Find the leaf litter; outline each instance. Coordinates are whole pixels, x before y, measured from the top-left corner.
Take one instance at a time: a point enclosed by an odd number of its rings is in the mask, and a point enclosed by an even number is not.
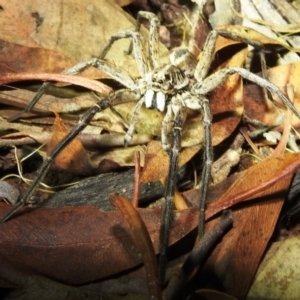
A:
[[[50,77],[47,73],[58,73],[80,60],[97,56],[111,35],[121,29],[133,28],[133,19],[127,15],[113,3],[102,1],[93,1],[88,4],[73,0],[64,2],[60,8],[53,1],[47,5],[32,1],[21,6],[17,1],[12,1],[1,11],[2,17],[0,23],[4,29],[1,34],[1,73],[15,73],[17,79],[20,73],[25,73],[23,78],[62,81],[57,77]],[[132,249],[131,242],[125,238],[121,253],[111,253],[119,247],[114,236],[112,246],[99,246],[97,252],[91,247],[77,248],[88,243],[85,239],[95,229],[91,222],[89,227],[86,222],[96,211],[88,207],[83,209],[73,208],[46,210],[22,215],[14,220],[19,223],[18,228],[7,227],[10,223],[1,225],[11,237],[20,230],[25,237],[32,234],[31,230],[39,224],[42,229],[34,234],[43,241],[41,247],[50,252],[56,239],[55,234],[51,235],[50,228],[57,234],[61,234],[61,246],[66,241],[71,241],[72,247],[67,242],[65,250],[66,266],[61,271],[51,265],[51,261],[45,259],[50,254],[41,250],[38,254],[41,258],[40,265],[19,255],[19,247],[36,248],[30,239],[26,241],[6,240],[7,235],[1,239],[4,246],[3,255],[7,255],[14,248],[17,253],[14,258],[16,265],[28,268],[33,266],[38,273],[74,284],[80,284],[118,273],[132,267],[131,255],[126,249]],[[234,209],[234,228],[215,249],[203,270],[210,266],[214,266],[229,294],[242,297],[246,295],[257,267],[274,229],[284,198],[276,195],[271,201]],[[252,85],[243,85],[238,76],[233,76],[209,96],[214,117],[213,130],[213,144],[218,145],[231,136],[239,124],[244,110],[251,119],[258,119],[268,124],[273,123],[278,111],[272,106],[266,106],[262,100],[263,96],[257,87]],[[269,197],[276,192],[286,193],[292,174],[298,169],[297,154],[290,156],[282,155],[257,164],[240,174],[229,190],[219,195],[219,201],[208,206],[207,215],[211,216],[222,210],[247,199]],[[152,141],[146,149],[145,166],[142,179],[146,182],[160,180],[166,177],[168,165],[168,156],[159,149],[159,143]],[[203,137],[199,123],[200,117],[191,113],[183,133],[183,149],[180,160],[182,165],[191,160],[200,149],[203,142]],[[299,67],[297,62],[286,66],[279,66],[268,71],[270,80],[284,90],[287,83],[292,83],[295,93],[294,105],[299,109],[298,73]],[[162,117],[153,111],[147,110],[137,126],[138,133],[158,135]],[[117,119],[106,114],[99,118],[107,121],[106,131],[124,133],[122,122],[126,123],[133,104],[125,104],[118,110],[123,118]],[[129,46],[119,43],[108,56],[117,66],[136,74],[134,61],[122,52]],[[171,231],[179,241],[196,226],[197,212],[194,208],[177,214],[183,215],[185,229]],[[67,271],[71,264],[70,253],[78,257],[92,256],[89,261],[75,263],[87,268],[93,265],[92,259],[102,251],[102,256],[86,277],[75,270]],[[155,224],[156,236],[151,238],[157,248],[158,243],[159,213],[156,209],[146,209],[145,214],[150,213],[146,223]],[[114,212],[107,218],[100,212],[103,223],[99,228],[113,228],[122,219],[118,213]],[[232,64],[242,66],[248,53],[243,49],[220,67]],[[76,225],[80,219],[82,240],[77,236],[67,238],[72,231],[64,226],[71,220]],[[131,149],[131,154],[125,154],[123,161],[118,161],[119,166],[133,165],[133,155],[135,150]],[[105,77],[99,71],[89,70],[83,74],[89,79]],[[80,95],[78,101],[80,110],[90,105],[88,96]],[[105,264],[106,273],[100,275],[99,270],[107,260],[107,256],[115,260],[114,265]],[[122,150],[113,149],[111,163],[116,162]],[[52,99],[54,110],[64,101]],[[232,46],[223,42],[218,49],[225,50]],[[297,130],[299,123],[293,116],[292,124]],[[29,99],[32,97],[21,93],[16,97]],[[35,225],[23,231],[21,229],[24,224]],[[119,22],[112,22],[107,17],[112,15]],[[14,53],[17,58],[13,56],[8,61],[9,53]],[[2,96],[5,104],[11,101]],[[260,42],[265,43],[264,38],[257,37]],[[64,111],[61,107],[62,112],[73,114],[71,110]],[[56,14],[65,18],[52,18]],[[16,105],[24,108],[25,103]],[[154,170],[160,165],[159,173]],[[1,211],[8,207],[1,205]],[[215,220],[208,222],[210,227]],[[45,109],[45,105],[41,103],[41,108]],[[245,185],[249,180],[252,185]],[[113,214],[119,217],[114,220]],[[73,20],[70,24],[65,20]],[[45,76],[37,76],[43,72]],[[58,213],[59,221],[55,220]],[[79,79],[74,79],[76,85]],[[143,152],[145,148],[138,147]],[[246,278],[244,270],[248,272]],[[33,73],[32,77],[27,75]],[[143,219],[145,215],[141,212]],[[124,258],[123,262],[118,260]]]

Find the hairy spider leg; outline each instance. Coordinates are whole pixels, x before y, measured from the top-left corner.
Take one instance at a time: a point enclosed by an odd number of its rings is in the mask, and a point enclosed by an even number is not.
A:
[[[37,175],[30,186],[27,190],[24,196],[17,205],[12,208],[7,214],[2,217],[1,221],[2,223],[9,219],[16,211],[28,202],[40,183],[44,178],[52,163],[59,154],[89,123],[95,114],[111,106],[114,106],[123,103],[130,102],[134,99],[140,97],[136,92],[131,92],[128,90],[121,90],[101,100],[96,104],[89,109],[80,119],[76,126],[67,134],[59,144],[57,144],[51,153],[44,161]]]
[[[198,234],[200,238],[204,235],[205,229],[205,209],[208,189],[209,183],[211,179],[211,168],[213,161],[212,140],[211,125],[212,119],[209,102],[206,98],[201,96],[207,93],[200,93],[192,90],[192,93],[196,95],[199,99],[199,105],[201,102],[201,109],[203,117],[204,133],[204,146],[202,158],[203,167],[202,171],[201,180],[201,185],[199,191],[199,213]],[[215,47],[218,34],[216,31],[211,31],[208,36],[205,43],[195,70],[194,76],[196,80],[196,86],[198,82],[201,86],[205,82],[204,79],[207,75],[212,62],[214,58]]]
[[[90,60],[80,62],[64,71],[63,74],[68,75],[76,75],[82,72],[86,69],[92,66],[97,68],[101,70],[111,76],[112,78],[121,83],[126,87],[133,90],[137,88],[133,80],[129,74],[120,70],[113,66],[114,65],[105,61],[95,58]],[[9,122],[12,122],[18,119],[25,113],[30,112],[47,90],[54,83],[50,82],[44,82],[39,89],[34,97],[26,108],[19,113],[15,115],[8,119]]]
[[[35,95],[29,104],[29,105],[26,106],[26,108],[13,116],[7,119],[8,122],[13,122],[20,118],[22,115],[31,111],[42,96],[45,92],[53,83],[51,82],[44,82]]]
[[[143,45],[141,42],[142,39],[139,33],[133,30],[125,30],[127,31],[122,31],[117,33],[112,36],[111,37],[107,45],[100,56],[100,59],[104,59],[110,49],[114,43],[118,40],[123,39],[130,38],[133,46],[133,55],[135,59],[137,67],[141,77],[144,77],[149,71],[149,70],[144,52]]]
[[[172,107],[171,105],[167,105],[167,110],[162,122],[161,134],[161,138],[162,148],[166,151],[170,150],[170,142],[168,138],[169,133],[172,131],[174,117],[173,116],[173,112]]]
[[[159,41],[158,34],[159,30],[160,22],[156,15],[150,12],[143,11],[139,11],[137,17],[136,27],[135,30],[136,32],[140,32],[141,24],[141,20],[142,18],[146,19],[150,22],[149,35],[149,45],[148,58],[150,66],[150,69],[158,68],[159,66],[159,60],[158,62],[159,54],[159,50],[158,52],[159,45]],[[130,55],[133,49],[133,42],[131,42],[129,48],[127,52]]]
[[[135,130],[136,124],[138,120],[138,116],[142,106],[144,104],[145,100],[145,99],[143,96],[138,102],[135,107],[131,117],[130,124],[125,135],[124,140],[124,146],[127,147],[130,143]]]
[[[139,32],[140,30],[141,24],[141,20],[142,18],[146,19],[150,22],[149,33],[149,51],[148,55],[150,64],[150,68],[153,70],[159,67],[159,36],[158,34],[159,30],[160,22],[156,15],[152,13],[144,11],[140,11],[137,16],[136,31]]]
[[[201,181],[199,207],[199,212],[198,233],[199,237],[203,237],[205,230],[205,211],[206,201],[209,183],[211,178],[211,169],[213,161],[212,141],[211,126],[212,122],[212,118],[209,101],[207,98],[198,95],[199,100],[198,104],[202,113],[203,119],[204,139],[204,143],[202,159],[203,168],[202,170]]]
[[[170,154],[170,163],[166,186],[165,195],[165,205],[163,206],[162,217],[162,221],[160,231],[160,248],[159,267],[159,271],[160,281],[163,286],[164,280],[165,276],[167,261],[167,251],[169,239],[170,232],[170,228],[173,218],[173,201],[177,184],[178,164],[178,160],[181,148],[181,137],[182,125],[184,122],[186,116],[185,111],[185,107],[180,105],[176,114],[175,113],[173,128],[173,139],[172,146]]]
[[[278,96],[289,109],[293,112],[295,116],[300,119],[300,114],[293,104],[289,100],[280,90],[278,87],[265,79],[245,69],[237,67],[229,67],[220,70],[206,78],[202,83],[196,83],[192,88],[192,93],[197,94],[204,95],[210,92],[220,85],[231,75],[235,74],[239,74],[243,78],[252,82],[263,88],[265,88],[274,94]]]
[[[141,98],[138,87],[129,74],[116,68],[111,64],[105,61],[96,58],[90,60],[81,62],[63,72],[64,74],[75,75],[81,72],[87,68],[93,66],[100,69],[128,88],[127,90],[122,90],[100,101],[87,111],[80,120],[79,122],[61,142],[56,146],[51,154],[46,159],[41,167],[37,176],[19,203],[3,217],[1,221],[4,222],[10,218],[17,210],[27,203],[37,188],[41,180],[43,179],[50,167],[51,163],[57,156],[71,141],[80,131],[84,129],[96,113],[110,106],[122,103],[134,101],[138,101],[136,112],[141,103]],[[103,52],[101,57],[104,57],[114,40],[125,38],[131,38],[133,42],[134,55],[138,65],[140,66],[139,71],[144,75],[146,65],[143,54],[140,47],[140,41],[138,33],[131,31],[122,32],[112,37],[110,42]],[[11,122],[17,119],[23,114],[30,111],[52,83],[50,82],[45,82],[41,87],[29,105],[26,109],[10,119]],[[125,93],[127,97],[122,100],[121,101],[119,95],[124,95]],[[103,105],[108,102],[107,106]],[[130,93],[132,97],[128,97]]]

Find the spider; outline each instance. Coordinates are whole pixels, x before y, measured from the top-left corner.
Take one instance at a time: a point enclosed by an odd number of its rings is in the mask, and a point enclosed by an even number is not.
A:
[[[166,200],[162,213],[162,221],[160,243],[160,280],[164,281],[166,258],[170,227],[172,220],[172,203],[175,192],[179,154],[181,149],[181,129],[186,117],[186,108],[200,111],[203,116],[204,138],[202,182],[200,190],[200,207],[198,232],[200,237],[204,234],[204,213],[207,190],[210,179],[211,167],[213,160],[211,129],[212,118],[209,102],[206,95],[224,82],[229,75],[238,74],[245,79],[251,81],[277,95],[292,112],[300,119],[300,114],[277,86],[243,68],[236,67],[224,68],[211,75],[207,76],[214,57],[214,49],[218,34],[225,34],[214,30],[210,32],[203,48],[201,59],[197,62],[196,58],[186,49],[182,48],[176,49],[169,54],[169,63],[163,64],[159,63],[158,44],[158,28],[160,23],[157,17],[151,13],[142,11],[138,13],[136,30],[124,30],[112,36],[100,57],[79,63],[63,72],[67,74],[77,74],[91,66],[98,68],[105,72],[118,82],[125,86],[125,89],[114,92],[106,98],[102,99],[85,113],[81,118],[78,123],[53,150],[50,156],[46,158],[37,176],[19,203],[2,218],[2,223],[12,216],[17,209],[26,204],[47,172],[52,162],[64,148],[90,121],[96,113],[112,106],[131,101],[137,101],[127,132],[124,138],[125,146],[129,145],[133,135],[140,110],[143,105],[150,109],[155,109],[165,113],[162,123],[161,132],[161,138],[162,148],[170,154],[170,166],[167,180],[165,196]],[[127,73],[118,69],[111,64],[104,60],[107,53],[115,41],[124,38],[130,39],[132,44],[131,50],[135,59],[140,78],[134,79]],[[148,49],[143,43],[140,33],[140,21],[142,17],[150,22],[149,45]],[[51,83],[44,83],[28,107],[23,111],[9,120],[13,121],[32,108]],[[169,136],[172,131],[172,138],[170,142]]]

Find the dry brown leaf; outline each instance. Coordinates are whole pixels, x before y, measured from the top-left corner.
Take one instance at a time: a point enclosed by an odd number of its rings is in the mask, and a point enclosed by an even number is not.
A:
[[[0,74],[11,73],[60,73],[64,70],[76,64],[78,61],[69,57],[62,53],[54,50],[50,50],[38,47],[31,47],[10,43],[0,39]],[[94,68],[90,68],[80,74],[83,76],[93,78],[107,78],[106,74],[98,69]]]
[[[141,178],[141,182],[151,182],[160,180],[166,177],[169,167],[169,157],[167,153],[163,150],[161,146],[161,142],[156,141],[152,141],[148,143],[147,150],[145,157],[145,163],[142,174]],[[179,160],[179,166],[183,165],[188,161],[200,150],[200,146],[193,146],[195,147],[184,148],[181,152]]]
[[[64,149],[56,158],[52,166],[59,170],[66,171],[75,174],[85,175],[89,175],[93,173],[94,167],[86,151],[77,137],[72,142],[67,145]],[[57,145],[66,135],[69,131],[62,121],[58,114],[55,112],[56,117],[55,121],[52,127],[53,134],[51,138],[47,143],[47,154],[49,155],[52,151]]]
[[[271,200],[253,206],[241,208],[233,212],[234,227],[227,233],[226,237],[216,248],[213,252],[207,263],[207,268],[215,271],[215,276],[222,281],[222,285],[227,293],[240,299],[244,299],[247,294],[249,288],[265,250],[272,235],[284,200],[284,196],[279,197],[275,195]],[[205,273],[206,268],[203,269]]]
[[[1,31],[0,38],[9,42],[19,44],[30,47],[40,47],[58,51],[77,61],[90,58],[99,55],[102,49],[113,33],[132,26],[132,23],[124,13],[121,8],[111,1],[92,0],[87,3],[79,0],[73,0],[65,2],[56,1],[56,0],[48,2],[42,1],[27,1],[21,5],[18,0],[13,0],[2,4],[0,27],[4,29]],[[112,14],[117,22],[110,22]]]
[[[44,95],[38,102],[35,106],[33,110],[35,112],[47,112],[55,110],[59,113],[72,113],[87,109],[94,105],[94,104],[100,100],[91,93],[85,93],[78,94],[74,93],[75,97],[58,98],[54,96],[50,95]],[[10,90],[9,93],[3,92],[0,93],[0,103],[8,105],[12,105],[15,107],[25,108],[29,103],[28,99],[32,99],[36,93],[22,89]],[[15,110],[5,110],[0,114],[4,117],[9,117],[18,112]]]
[[[241,172],[236,180],[217,202],[213,203],[208,206],[211,211],[216,206],[219,211],[220,205],[225,209],[242,201],[281,192],[286,191],[293,175],[299,167],[299,160],[300,156],[297,152],[293,154],[285,154],[275,157],[271,157],[251,167],[245,171]]]
[[[112,35],[122,30],[133,28],[135,23],[133,18],[112,1],[108,0],[92,0],[87,3],[79,0],[74,0],[63,2],[56,0],[49,2],[31,0],[26,2],[26,5],[20,5],[18,0],[13,0],[2,5],[0,24],[1,28],[5,28],[1,32],[0,39],[4,40],[13,44],[18,44],[29,47],[39,47],[60,52],[70,58],[73,62],[77,62],[99,56]],[[124,69],[133,75],[138,75],[134,60],[131,56],[126,55],[125,52],[129,46],[129,40],[124,39],[117,42],[108,53],[107,59],[112,60],[116,66]],[[163,57],[167,52],[163,46],[160,46],[160,53]],[[48,57],[45,55],[43,65],[48,65]],[[28,57],[19,57],[17,61],[28,60]],[[117,22],[111,22],[112,15]],[[34,61],[34,56],[30,58]]]

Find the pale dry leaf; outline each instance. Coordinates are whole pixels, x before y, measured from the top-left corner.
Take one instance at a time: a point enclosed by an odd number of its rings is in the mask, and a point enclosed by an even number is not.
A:
[[[134,156],[137,151],[139,151],[141,155],[141,166],[144,166],[144,151],[143,147],[138,145],[138,146],[127,147],[127,148],[122,147],[111,149],[112,150],[107,149],[103,149],[103,150],[99,152],[95,152],[91,155],[91,159],[93,162],[93,164],[98,165],[105,160],[107,161],[111,161],[119,165],[120,166],[126,167],[130,167],[134,166]]]
[[[13,0],[2,4],[0,23],[1,28],[0,39],[30,47],[39,47],[59,51],[75,61],[85,60],[99,56],[112,35],[122,30],[134,29],[135,25],[134,19],[125,12],[111,0],[92,0],[87,2],[79,0],[61,1],[56,0],[47,2],[40,0],[36,1],[30,0],[25,3],[20,4],[19,0]],[[128,38],[124,40],[117,41],[115,46],[108,52],[107,58],[113,61],[119,67],[123,68],[131,74],[137,74],[134,59],[125,53],[129,46]],[[161,45],[161,54],[165,55],[166,49]]]
[[[285,26],[287,23],[286,17],[281,15],[280,11],[277,11],[270,1],[264,0],[255,1],[255,2],[248,0],[241,1],[242,15],[247,18],[243,18],[243,26],[249,27],[254,29],[264,34],[269,37],[276,39],[279,37],[275,32],[271,30],[270,26],[268,26],[268,22],[278,26]],[[299,61],[299,57],[296,53],[292,52],[287,52],[284,56],[280,56],[278,60],[278,64],[284,64]],[[299,40],[295,43],[292,39],[288,39],[289,44],[295,47],[299,48]],[[254,19],[267,22],[265,25],[254,22],[250,20]]]
[[[98,55],[112,34],[122,29],[130,28],[134,25],[123,12],[113,1],[101,0],[92,0],[87,3],[79,0],[63,1],[63,2],[55,0],[46,2],[41,0],[35,1],[30,0],[22,3],[16,0],[12,0],[2,5],[0,24],[4,30],[1,30],[0,38],[7,41],[31,47],[40,47],[60,51],[77,60],[88,59],[93,56]],[[116,21],[112,22],[111,18],[113,15]]]
[[[277,299],[294,300],[299,299],[300,291],[300,287],[299,283],[300,279],[299,265],[300,259],[300,254],[299,250],[300,244],[300,236],[295,236],[297,237],[290,238],[283,241],[273,243],[267,253],[258,270],[252,286],[247,297],[248,300],[273,299]]]

